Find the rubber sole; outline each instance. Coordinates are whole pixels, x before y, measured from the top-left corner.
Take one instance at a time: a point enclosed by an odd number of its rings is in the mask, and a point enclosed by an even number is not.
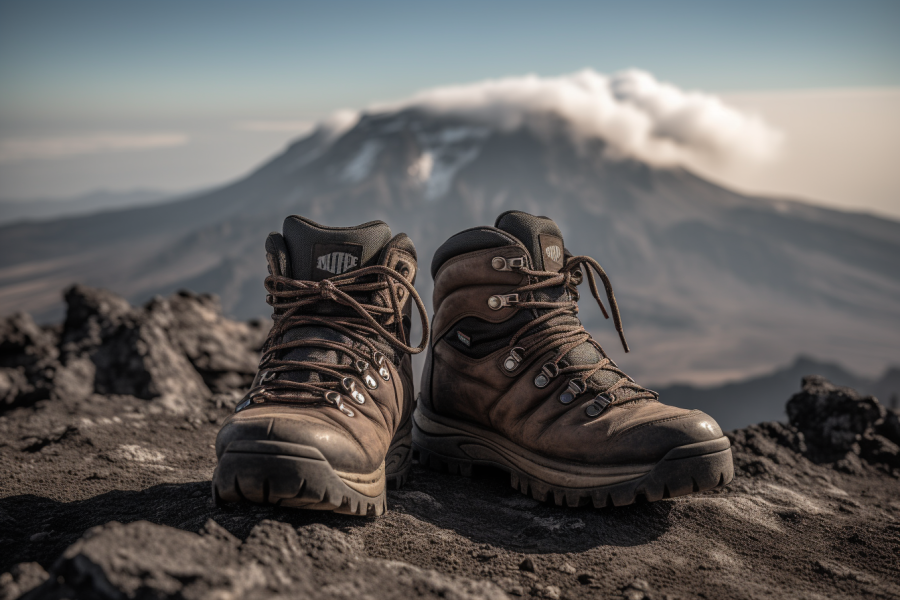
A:
[[[528,451],[492,432],[467,424],[426,413],[420,405],[413,417],[413,452],[421,465],[470,477],[474,464],[497,467],[510,473],[510,486],[541,502],[552,500],[556,505],[574,507],[592,505],[597,508],[629,505],[640,499],[651,502],[709,490],[726,485],[733,479],[734,471],[730,442],[727,437],[674,448],[658,463],[643,465],[599,466],[553,460]]]
[[[367,474],[344,473],[333,469],[321,452],[312,446],[265,440],[244,440],[231,442],[219,460],[212,479],[212,492],[215,503],[247,501],[261,504],[329,511],[344,514],[363,516],[379,516],[386,511],[386,485],[401,486],[408,477],[412,465],[411,434],[407,434],[393,443],[383,463],[374,472]]]

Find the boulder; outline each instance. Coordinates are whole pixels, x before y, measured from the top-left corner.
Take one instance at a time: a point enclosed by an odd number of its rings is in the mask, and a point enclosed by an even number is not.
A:
[[[64,292],[67,314],[59,335],[37,326],[28,314],[20,313],[0,321],[0,408],[31,404],[46,399],[80,402],[95,394],[132,396],[154,402],[166,410],[177,413],[189,413],[202,409],[213,393],[226,394],[245,389],[251,383],[257,368],[260,348],[269,329],[261,322],[236,322],[225,317],[218,299],[211,295],[180,292],[168,298],[155,298],[142,307],[133,307],[123,298],[109,291],[76,284]]]
[[[786,409],[791,424],[803,435],[811,456],[819,460],[834,460],[852,453],[869,462],[900,469],[900,422],[897,414],[881,405],[875,397],[861,395],[853,389],[837,386],[819,376],[808,376],[802,380],[802,390],[788,401]],[[853,458],[849,458],[850,464],[856,464]]]
[[[368,558],[360,542],[325,525],[317,524],[295,529],[286,523],[264,520],[254,527],[243,543],[211,519],[198,534],[141,521],[125,525],[113,522],[91,529],[56,561],[44,583],[24,596],[25,600],[71,597],[117,600],[127,598],[263,598],[281,595],[293,598],[391,598],[440,597],[450,600],[507,598],[492,582],[444,575],[401,562]]]
[[[0,320],[0,408],[32,403],[49,397],[52,386],[52,379],[58,366],[58,350],[56,344],[56,335],[50,330],[43,329],[34,322],[30,315],[23,313],[17,313]]]

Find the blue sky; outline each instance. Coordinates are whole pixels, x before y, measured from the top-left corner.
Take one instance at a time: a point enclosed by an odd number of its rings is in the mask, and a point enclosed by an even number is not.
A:
[[[3,129],[119,119],[215,118],[256,112],[274,116],[319,115],[341,105],[360,106],[437,85],[526,73],[555,75],[589,67],[605,73],[637,66],[684,88],[724,91],[795,89],[900,85],[900,3],[896,2],[467,2],[335,2],[316,4],[297,2],[52,2],[30,0],[0,4],[0,101]]]
[[[896,2],[489,2],[110,2],[30,0],[26,2],[0,2],[0,139],[107,131],[187,131],[195,141],[213,135],[233,121],[259,119],[315,119],[341,107],[362,108],[374,102],[399,99],[426,87],[531,73],[554,76],[589,67],[606,74],[636,66],[682,88],[724,93],[846,88],[895,88],[900,86],[900,3]],[[0,196],[58,194],[64,189],[67,175],[56,176],[59,186],[40,188],[41,173],[54,168],[46,163],[34,168],[3,166],[0,175],[12,182]],[[227,142],[259,145],[257,162],[269,138]],[[170,187],[182,187],[198,183],[175,178]],[[89,184],[73,181],[73,192]],[[36,183],[14,183],[31,177]]]

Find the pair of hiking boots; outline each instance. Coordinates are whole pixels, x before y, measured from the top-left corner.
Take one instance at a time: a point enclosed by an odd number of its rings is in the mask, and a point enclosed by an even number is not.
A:
[[[265,282],[274,320],[253,386],[224,424],[216,440],[218,463],[212,483],[216,501],[249,501],[361,515],[380,515],[386,510],[385,483],[403,484],[416,453],[421,464],[469,475],[474,465],[492,465],[510,472],[512,486],[538,500],[571,506],[622,506],[641,498],[652,501],[727,485],[734,475],[730,443],[714,420],[704,413],[666,406],[650,391],[625,374],[583,327],[578,318],[579,285],[585,283],[607,317],[597,280],[602,284],[623,348],[628,352],[614,295],[607,275],[594,259],[568,253],[557,225],[549,219],[511,210],[499,216],[494,227],[476,227],[453,236],[436,251],[432,264],[434,317],[430,328],[425,308],[413,285],[418,273],[415,246],[405,234],[394,235],[381,220],[347,228],[325,227],[297,215],[286,218],[282,234],[270,233],[265,246],[270,275]],[[418,401],[414,397],[411,355],[428,349]],[[423,327],[422,342],[412,347],[410,337],[413,304]]]

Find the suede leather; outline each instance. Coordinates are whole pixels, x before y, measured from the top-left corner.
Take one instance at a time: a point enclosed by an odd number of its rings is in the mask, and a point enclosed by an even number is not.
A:
[[[216,439],[216,452],[219,459],[231,443],[238,440],[270,440],[312,446],[318,449],[334,469],[347,473],[370,474],[380,467],[394,438],[405,435],[410,426],[410,417],[415,407],[411,357],[404,353],[397,365],[385,361],[391,374],[390,381],[385,382],[371,365],[369,371],[379,384],[375,390],[368,389],[357,375],[353,377],[357,388],[367,399],[361,406],[347,397],[344,402],[355,414],[350,418],[338,409],[325,403],[306,404],[302,403],[286,404],[266,402],[251,406],[227,418]],[[401,262],[409,268],[408,280],[414,283],[417,271],[415,258],[407,252],[390,248],[381,264],[394,268]],[[410,316],[412,301],[407,297],[401,299],[401,311],[404,316]],[[389,329],[394,325],[394,318],[390,315],[385,326]],[[387,305],[386,297],[381,300]]]
[[[510,374],[502,366],[511,348],[504,348],[481,359],[468,357],[442,340],[442,335],[461,319],[473,315],[489,322],[500,322],[513,316],[516,311],[511,308],[494,311],[487,308],[487,298],[494,293],[507,293],[522,282],[523,275],[492,269],[491,258],[521,256],[522,248],[513,247],[466,253],[447,261],[438,272],[435,280],[434,327],[423,376],[421,402],[433,414],[467,422],[500,435],[528,450],[555,459],[597,465],[646,464],[658,461],[670,450],[679,446],[716,439],[724,435],[715,421],[702,412],[671,407],[654,400],[639,400],[609,407],[598,417],[591,418],[584,411],[596,395],[590,391],[567,406],[557,399],[569,381],[560,376],[542,390],[533,384],[544,363],[556,355],[552,348],[546,354],[533,353]]]
[[[527,257],[527,253],[524,249],[517,246],[510,246],[501,248],[491,248],[462,255],[449,260],[440,268],[436,276],[433,294],[433,305],[436,312],[440,310],[441,305],[446,297],[454,291],[460,288],[476,285],[509,286],[519,286],[523,280],[523,275],[514,271],[496,271],[492,265],[492,259],[496,257],[511,258]]]

